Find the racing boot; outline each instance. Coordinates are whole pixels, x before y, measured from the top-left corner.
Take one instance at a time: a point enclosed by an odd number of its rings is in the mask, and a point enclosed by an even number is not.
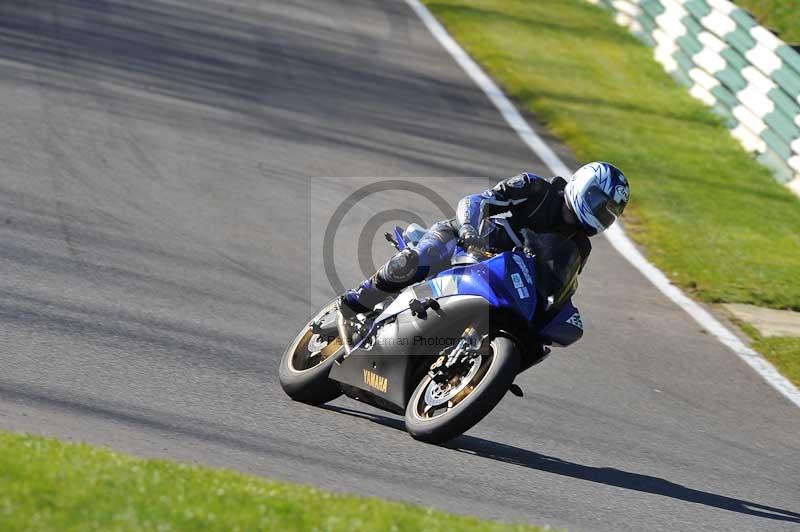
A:
[[[348,354],[354,345],[358,343],[359,329],[365,328],[357,318],[358,314],[371,312],[377,304],[396,294],[404,288],[423,279],[428,268],[420,268],[420,257],[417,251],[407,248],[396,254],[371,277],[362,282],[357,289],[346,292],[338,301],[337,329]]]
[[[375,305],[385,299],[389,295],[376,287],[376,275],[362,282],[357,289],[345,292],[337,301],[337,331],[348,354],[352,348],[360,339],[360,329],[362,324],[358,319],[358,314],[366,314],[372,311]]]

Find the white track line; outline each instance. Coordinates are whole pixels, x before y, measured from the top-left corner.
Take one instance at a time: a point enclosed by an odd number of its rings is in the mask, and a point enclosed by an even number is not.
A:
[[[617,223],[604,233],[614,248],[649,280],[656,288],[685,311],[707,331],[730,349],[792,403],[800,408],[800,390],[778,372],[773,365],[752,349],[747,346],[718,320],[669,281],[667,277],[643,256]],[[422,3],[418,0],[405,0],[431,33],[495,105],[505,120],[521,139],[555,175],[567,176],[573,173],[558,156],[529,125],[513,104],[491,79],[455,41]]]

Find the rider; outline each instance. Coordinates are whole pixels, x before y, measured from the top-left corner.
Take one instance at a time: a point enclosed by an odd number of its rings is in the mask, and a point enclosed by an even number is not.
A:
[[[375,305],[405,288],[449,267],[451,256],[458,241],[465,247],[489,247],[499,250],[509,250],[522,245],[522,234],[526,229],[538,233],[558,233],[565,238],[575,241],[580,251],[582,267],[588,257],[591,247],[588,238],[607,229],[623,211],[628,201],[629,187],[626,177],[616,166],[605,162],[592,162],[578,169],[568,181],[560,177],[546,179],[530,173],[524,173],[502,181],[489,190],[465,197],[459,202],[455,219],[437,222],[429,228],[414,248],[407,248],[395,254],[371,277],[362,282],[356,290],[349,290],[339,300],[340,321],[344,324],[353,320],[357,314],[371,311]]]

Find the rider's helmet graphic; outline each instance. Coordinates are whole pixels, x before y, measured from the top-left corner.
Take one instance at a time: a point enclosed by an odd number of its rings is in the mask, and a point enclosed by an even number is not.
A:
[[[625,175],[615,166],[606,162],[592,162],[581,167],[573,175],[565,187],[565,197],[568,205],[588,234],[593,235],[601,232],[608,228],[623,212],[628,202],[630,189]]]

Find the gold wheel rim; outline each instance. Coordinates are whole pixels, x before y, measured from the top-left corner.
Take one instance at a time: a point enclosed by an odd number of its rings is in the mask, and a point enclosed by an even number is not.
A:
[[[291,353],[287,361],[288,368],[295,373],[301,373],[317,367],[341,349],[343,346],[340,337],[331,335],[327,340],[323,339],[320,349],[314,350],[311,346],[311,342],[319,339],[319,335],[314,333],[309,324],[297,337],[290,349]],[[322,310],[319,314],[315,316],[312,322],[317,320],[324,315],[333,311],[330,305]]]
[[[471,378],[469,383],[446,403],[446,409],[434,415],[427,415],[438,409],[430,408],[426,409],[427,404],[425,401],[425,391],[432,382],[431,380],[426,387],[421,390],[419,394],[415,399],[415,404],[413,410],[415,417],[423,421],[430,421],[448,413],[453,410],[476,389],[480,386],[495,360],[494,349],[490,346],[489,352],[481,354],[480,368]]]

